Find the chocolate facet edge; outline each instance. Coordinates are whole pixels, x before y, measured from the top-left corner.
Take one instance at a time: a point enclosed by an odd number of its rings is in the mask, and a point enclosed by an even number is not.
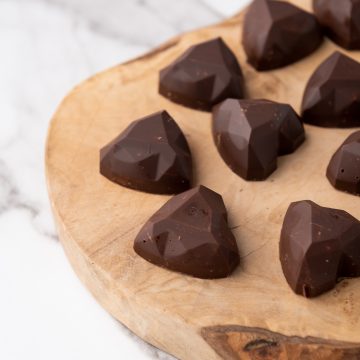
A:
[[[360,131],[357,131],[349,136],[334,154],[329,163],[326,174],[330,182],[336,189],[360,196]]]
[[[215,279],[229,276],[239,263],[239,254],[235,238],[228,226],[226,209],[221,196],[213,191],[203,186],[199,186],[173,197],[154,214],[141,229],[134,242],[134,251],[146,260],[156,265],[191,276],[206,279]]]
[[[321,29],[315,17],[311,14],[287,2],[283,1],[254,0],[245,16],[242,41],[249,63],[258,71],[272,70],[286,66],[298,61],[314,52],[321,44],[323,40]]]
[[[356,0],[313,0],[313,6],[314,12],[325,33],[329,38],[342,47],[349,50],[360,50],[360,1]]]
[[[339,52],[334,52],[314,71],[307,84],[304,93],[302,104],[302,117],[304,121],[309,124],[325,127],[332,127],[347,128],[360,126],[360,63],[345,55]]]
[[[287,282],[294,292],[305,297],[315,297],[334,288],[338,281],[343,278],[360,276],[360,221],[343,210],[322,207],[308,200],[291,203],[285,215],[281,233],[279,248],[281,265]]]
[[[264,180],[277,168],[277,156],[293,153],[305,140],[304,128],[300,119],[291,106],[261,99],[244,100],[228,99],[213,108],[212,130],[215,143],[222,158],[232,171],[246,180]]]
[[[191,46],[188,50],[172,63],[160,71],[159,93],[173,102],[198,110],[210,111],[214,105],[229,97],[238,98],[244,97],[244,79],[241,68],[235,56],[230,49],[220,37],[212,40]]]
[[[100,151],[100,173],[117,184],[140,191],[159,194],[170,194],[179,193],[190,188],[192,179],[192,164],[191,153],[185,137],[176,123],[166,111],[161,111],[131,123],[123,132]]]

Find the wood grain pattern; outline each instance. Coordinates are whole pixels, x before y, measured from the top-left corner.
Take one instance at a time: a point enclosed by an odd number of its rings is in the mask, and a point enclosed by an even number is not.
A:
[[[229,326],[218,326],[203,328],[202,333],[203,338],[210,344],[221,358],[233,360],[251,360],[274,359],[280,360],[293,359],[322,360],[326,359],[337,360],[345,359],[348,360],[358,360],[360,355],[360,344],[342,342],[309,337],[285,336],[281,334],[262,329],[227,325]]]
[[[46,168],[49,194],[61,241],[74,270],[100,303],[115,317],[144,339],[182,359],[194,360],[279,358],[284,359],[308,358],[315,359],[339,359],[360,358],[360,279],[345,280],[332,291],[312,300],[295,295],[285,281],[278,258],[279,235],[284,214],[291,201],[310,199],[324,206],[341,207],[360,219],[359,198],[334,190],[325,177],[325,169],[332,154],[352,130],[342,129],[324,129],[306,126],[307,141],[295,154],[280,158],[278,170],[264,182],[245,182],[230,171],[220,158],[212,141],[210,126],[211,115],[179,106],[158,95],[158,72],[191,45],[221,35],[237,56],[243,68],[249,97],[265,98],[291,103],[298,111],[306,81],[317,65],[335,50],[336,46],[328,41],[313,55],[289,67],[266,73],[258,73],[248,66],[239,40],[243,13],[223,23],[180,36],[155,51],[140,58],[98,74],[78,86],[66,97],[53,117],[49,131],[46,153]],[[134,253],[131,245],[142,224],[170,197],[140,193],[112,183],[99,174],[99,149],[121,131],[133,120],[161,109],[167,109],[186,134],[194,157],[196,184],[201,183],[222,194],[228,209],[230,221],[241,252],[241,265],[230,278],[211,281],[196,279],[159,268],[148,263]],[[310,9],[310,0],[294,0],[300,6]],[[360,52],[353,52],[349,54],[360,61]],[[309,345],[308,336],[315,342]]]

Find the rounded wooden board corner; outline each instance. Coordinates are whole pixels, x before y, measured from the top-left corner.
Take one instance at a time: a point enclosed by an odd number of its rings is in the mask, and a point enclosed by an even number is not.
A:
[[[338,47],[327,40],[321,48],[309,57],[291,66],[271,72],[258,73],[248,66],[240,42],[241,23],[243,18],[242,13],[222,23],[179,36],[151,53],[98,74],[76,87],[62,102],[51,122],[46,149],[46,170],[49,195],[61,242],[76,273],[104,308],[143,339],[182,359],[200,360],[225,359],[360,359],[360,281],[356,279],[342,281],[333,291],[311,300],[295,295],[288,286],[283,276],[278,258],[278,242],[283,216],[290,202],[309,198],[325,206],[340,207],[360,219],[359,198],[333,190],[324,174],[330,157],[346,136],[354,130],[348,129],[324,129],[306,126],[307,141],[296,153],[280,158],[278,170],[265,182],[245,182],[230,171],[220,158],[212,141],[210,126],[211,114],[181,107],[158,95],[158,72],[191,45],[221,35],[237,56],[243,68],[249,97],[266,98],[289,103],[298,111],[305,83],[317,65]],[[241,265],[230,278],[210,281],[191,278],[153,266],[135,254],[132,247],[134,238],[142,225],[169,197],[141,193],[113,184],[99,174],[99,149],[135,119],[165,108],[176,120],[186,135],[194,157],[196,184],[201,183],[221,193],[228,208],[229,218],[241,252]],[[306,9],[310,9],[310,0],[293,0],[292,2]],[[350,56],[360,60],[360,52],[350,52]]]

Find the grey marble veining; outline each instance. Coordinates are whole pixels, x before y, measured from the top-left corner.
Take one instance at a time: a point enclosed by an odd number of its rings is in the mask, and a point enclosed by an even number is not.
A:
[[[248,1],[244,0],[183,0],[179,1],[159,0],[0,0],[0,194],[0,282],[8,290],[0,298],[0,337],[2,341],[0,348],[0,359],[12,360],[27,359],[117,359],[171,359],[169,356],[145,343],[115,321],[99,306],[82,286],[71,269],[58,242],[49,206],[44,175],[44,147],[49,120],[62,99],[71,88],[94,73],[141,54],[171,37],[194,28],[219,21],[239,9]]]
[[[105,0],[79,0],[75,1],[69,0],[43,0],[48,4],[52,4],[70,13],[74,16],[81,16],[91,30],[107,37],[124,40],[134,45],[143,46],[149,48],[159,44],[170,37],[193,28],[218,21],[223,18],[223,15],[201,0],[197,1],[189,0],[176,1],[160,0],[153,1],[149,0],[121,1]]]

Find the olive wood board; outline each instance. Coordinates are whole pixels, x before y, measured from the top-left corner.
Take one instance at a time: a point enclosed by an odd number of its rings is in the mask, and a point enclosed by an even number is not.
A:
[[[46,148],[46,170],[49,195],[61,242],[77,275],[105,309],[143,339],[181,359],[201,360],[226,359],[360,359],[360,279],[351,279],[340,282],[335,289],[314,299],[307,299],[292,292],[282,273],[278,251],[279,237],[284,215],[291,202],[308,199],[325,206],[343,209],[360,219],[360,203],[358,197],[334,190],[325,176],[325,171],[332,154],[354,129],[329,129],[306,126],[307,141],[293,154],[279,158],[278,169],[264,182],[246,182],[232,172],[221,159],[212,140],[210,113],[193,110],[171,102],[158,94],[159,70],[169,64],[191,45],[221,36],[235,53],[243,69],[248,97],[269,99],[290,104],[299,112],[305,84],[316,67],[338,47],[328,40],[313,54],[295,64],[275,71],[257,72],[247,64],[240,40],[244,11],[219,24],[191,32],[173,39],[159,48],[139,58],[97,74],[74,88],[61,104],[51,121]],[[195,175],[194,185],[203,184],[221,194],[227,207],[230,225],[237,239],[242,263],[229,278],[216,280],[202,280],[166,270],[149,263],[134,253],[133,242],[141,226],[171,197],[144,193],[125,188],[111,182],[99,174],[99,150],[122,131],[131,121],[163,109],[170,113],[185,133],[193,155]],[[310,10],[310,0],[293,0],[298,6]],[[349,52],[339,50],[360,61],[360,52]]]

